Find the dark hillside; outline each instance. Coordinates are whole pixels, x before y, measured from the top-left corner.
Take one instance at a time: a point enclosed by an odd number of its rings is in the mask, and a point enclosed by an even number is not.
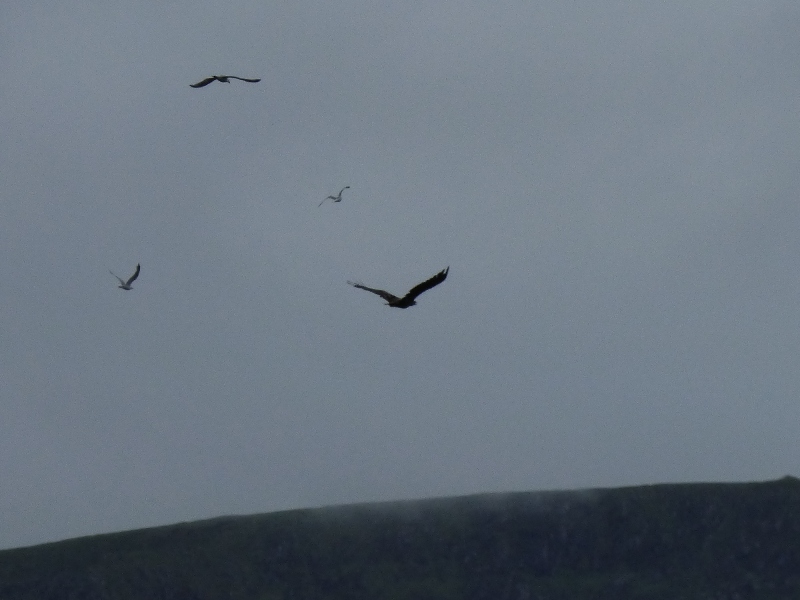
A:
[[[498,494],[408,502],[350,506],[228,518],[84,538],[0,552],[0,600],[82,600],[341,599],[388,600],[465,599],[469,600],[598,599],[800,599],[800,480],[788,477],[767,483],[662,485],[592,491]]]

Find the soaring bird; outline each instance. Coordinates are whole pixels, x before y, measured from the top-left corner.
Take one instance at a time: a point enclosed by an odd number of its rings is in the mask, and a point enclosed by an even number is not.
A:
[[[330,195],[324,199],[323,200],[319,205],[320,207],[326,200],[330,199],[334,201],[332,202],[341,202],[342,200],[342,194],[345,189],[349,189],[351,187],[348,185],[343,188],[340,191],[337,196]]]
[[[137,264],[134,274],[126,281],[119,277],[111,271],[108,271],[117,278],[120,283],[119,288],[128,291],[132,289],[131,283],[136,280],[140,272],[140,264]]]
[[[431,278],[415,286],[402,298],[395,296],[387,291],[371,288],[359,283],[348,281],[347,283],[352,286],[361,289],[369,291],[380,296],[387,301],[387,306],[405,309],[416,304],[415,300],[419,295],[441,283],[446,279],[449,270],[449,266]]]
[[[234,76],[222,76],[214,75],[203,80],[195,84],[190,84],[190,87],[195,88],[200,88],[205,86],[209,84],[214,81],[217,81],[226,83],[230,83],[229,79],[236,79],[247,82],[256,83],[261,81],[261,78],[251,79]]]

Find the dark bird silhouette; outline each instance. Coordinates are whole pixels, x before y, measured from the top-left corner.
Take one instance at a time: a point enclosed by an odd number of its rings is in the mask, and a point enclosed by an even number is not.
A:
[[[380,296],[387,301],[387,306],[405,309],[416,304],[415,300],[419,295],[441,283],[446,279],[449,271],[449,266],[431,278],[415,286],[403,297],[398,297],[384,290],[375,289],[362,285],[364,284],[348,281],[347,283],[354,287],[368,291]]]
[[[326,200],[330,199],[334,201],[332,202],[341,202],[342,200],[342,194],[345,189],[349,189],[351,187],[348,185],[343,188],[340,191],[337,196],[335,196],[331,195],[325,198],[319,205],[320,207]]]
[[[236,79],[247,82],[256,83],[261,81],[261,78],[251,79],[234,76],[219,76],[215,75],[207,78],[195,84],[190,84],[190,87],[195,88],[200,88],[205,86],[215,81],[230,83],[229,79]]]
[[[121,289],[128,291],[132,289],[131,283],[136,280],[140,272],[140,264],[137,264],[134,274],[126,281],[119,277],[111,271],[108,271],[117,278],[120,284],[118,287]]]

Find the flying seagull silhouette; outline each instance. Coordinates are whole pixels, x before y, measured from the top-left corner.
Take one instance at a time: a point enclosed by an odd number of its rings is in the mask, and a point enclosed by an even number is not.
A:
[[[320,207],[326,200],[330,199],[334,201],[332,202],[341,202],[342,200],[342,194],[345,189],[349,189],[351,187],[348,185],[343,188],[340,191],[337,196],[335,196],[331,195],[325,198],[319,205]]]
[[[217,81],[226,83],[230,83],[229,79],[236,79],[247,82],[256,83],[261,81],[261,78],[251,79],[234,76],[222,76],[214,75],[203,80],[195,84],[190,84],[190,87],[195,88],[200,88],[205,86],[209,84],[214,81]]]
[[[406,295],[401,298],[383,290],[375,289],[365,286],[360,283],[348,281],[347,283],[354,287],[368,291],[380,296],[387,301],[387,306],[405,309],[416,304],[415,299],[424,292],[443,282],[447,277],[449,270],[449,266],[431,278],[413,287]]]
[[[133,281],[137,279],[140,271],[140,264],[137,264],[136,269],[133,275],[126,281],[119,277],[111,271],[108,271],[117,278],[120,283],[119,288],[128,291],[132,289],[131,285]]]

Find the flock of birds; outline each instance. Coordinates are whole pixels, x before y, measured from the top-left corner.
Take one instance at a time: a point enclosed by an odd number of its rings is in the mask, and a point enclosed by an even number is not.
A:
[[[353,287],[371,292],[383,298],[388,306],[403,309],[416,305],[416,299],[419,295],[443,282],[447,277],[449,270],[449,266],[429,279],[422,282],[413,287],[402,297],[396,296],[384,290],[368,287],[359,282],[346,282]],[[259,83],[261,78],[246,78],[229,75],[215,75],[204,79],[189,86],[193,88],[202,88],[215,81],[229,84],[231,79],[252,83]],[[134,273],[126,280],[109,271],[119,282],[118,288],[128,291],[132,290],[132,283],[139,277],[141,266],[137,264]],[[326,200],[331,200],[336,203],[341,202],[343,191],[350,188],[349,184],[342,188],[337,195],[329,195],[319,203],[320,208]]]

